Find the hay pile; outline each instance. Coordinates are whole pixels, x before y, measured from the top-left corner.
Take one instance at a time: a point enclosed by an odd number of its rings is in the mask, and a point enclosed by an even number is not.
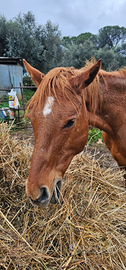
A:
[[[123,183],[122,172],[117,168],[101,169],[98,163],[95,159],[87,154],[82,154],[75,157],[65,175],[62,187],[62,194],[59,204],[55,205],[50,205],[44,209],[31,205],[25,193],[25,180],[28,176],[29,166],[32,148],[28,140],[20,140],[11,136],[8,128],[6,124],[1,124],[0,139],[0,236],[0,269],[24,269],[45,269],[52,270],[50,269],[89,270],[107,270],[111,269],[116,270],[126,269],[126,192],[123,187]]]

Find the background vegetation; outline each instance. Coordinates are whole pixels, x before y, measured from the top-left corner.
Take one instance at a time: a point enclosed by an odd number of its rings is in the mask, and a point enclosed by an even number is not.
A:
[[[24,58],[32,65],[43,72],[43,73],[47,73],[48,71],[56,66],[73,66],[76,68],[81,68],[85,63],[86,59],[90,59],[93,55],[97,61],[100,57],[102,60],[102,68],[108,71],[114,70],[126,65],[126,28],[117,26],[107,26],[100,29],[99,30],[97,35],[88,32],[79,34],[78,36],[66,36],[62,37],[60,30],[58,25],[53,25],[52,21],[47,21],[46,25],[38,25],[36,21],[35,16],[29,11],[27,14],[19,15],[13,19],[8,21],[4,16],[0,16],[0,56],[7,57],[19,57]]]

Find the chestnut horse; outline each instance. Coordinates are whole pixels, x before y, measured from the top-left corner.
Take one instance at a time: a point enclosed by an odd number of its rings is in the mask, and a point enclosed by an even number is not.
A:
[[[31,66],[23,59],[26,70],[27,70],[33,81],[38,88],[34,95],[31,99],[27,109],[28,116],[33,126],[35,137],[35,143],[31,161],[31,167],[26,186],[26,191],[33,204],[44,206],[50,202],[55,203],[58,201],[61,185],[62,178],[71,161],[74,156],[83,150],[88,138],[88,126],[89,124],[103,130],[103,138],[113,157],[117,161],[119,166],[124,166],[126,169],[126,117],[125,113],[126,109],[126,69],[113,72],[108,72],[100,70],[101,60],[94,64],[89,62],[85,67],[79,70],[72,68],[54,68],[45,75]]]

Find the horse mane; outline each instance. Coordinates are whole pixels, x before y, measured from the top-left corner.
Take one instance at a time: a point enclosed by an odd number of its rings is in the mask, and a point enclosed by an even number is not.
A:
[[[124,89],[125,87],[126,75],[126,67],[122,67],[124,68],[120,68],[117,70],[108,72],[104,70],[100,70],[98,76],[101,76],[104,82],[104,89],[106,89],[106,91],[109,91],[110,88],[116,91],[120,91]],[[101,88],[101,92],[102,94],[102,89],[103,85]],[[121,87],[119,86],[120,84],[121,86]],[[117,86],[118,84],[118,88]],[[123,87],[124,84],[124,88]],[[102,83],[101,84],[102,86]]]
[[[72,76],[75,76],[88,69],[92,67],[95,61],[94,60],[94,59],[90,61],[87,61],[85,66],[80,69],[76,69],[72,67],[58,67],[51,70],[47,73],[40,84],[35,93],[27,105],[26,115],[29,112],[27,111],[31,109],[35,110],[36,107],[43,108],[43,107],[48,96],[52,96],[52,94],[59,103],[59,96],[63,96],[65,99],[70,101],[73,105],[74,107],[78,106],[76,104],[73,100],[74,100],[79,98],[78,97],[78,96],[74,89],[72,88],[68,79]],[[99,83],[102,76],[102,73],[99,78],[98,74],[93,81],[88,87],[84,88],[84,92],[83,96],[84,100],[87,96],[90,101],[90,107],[92,108],[92,112],[95,112],[97,105],[98,98],[100,95]],[[72,94],[73,95],[73,99],[72,101],[71,99]]]

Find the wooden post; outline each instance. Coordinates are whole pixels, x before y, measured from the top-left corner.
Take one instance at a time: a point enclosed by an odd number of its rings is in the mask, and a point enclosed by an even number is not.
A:
[[[15,122],[17,125],[16,113],[16,109],[13,108],[14,112],[14,116]]]
[[[24,114],[25,116],[25,107],[23,93],[23,87],[22,87],[20,82],[20,87],[22,100],[22,107],[23,105]],[[25,120],[25,127],[27,127],[27,122]]]
[[[19,109],[19,105],[17,111],[18,109],[18,126],[20,122],[20,118]]]
[[[22,103],[24,111],[25,113],[25,109],[24,100],[22,87],[20,82],[20,87],[22,100]]]

